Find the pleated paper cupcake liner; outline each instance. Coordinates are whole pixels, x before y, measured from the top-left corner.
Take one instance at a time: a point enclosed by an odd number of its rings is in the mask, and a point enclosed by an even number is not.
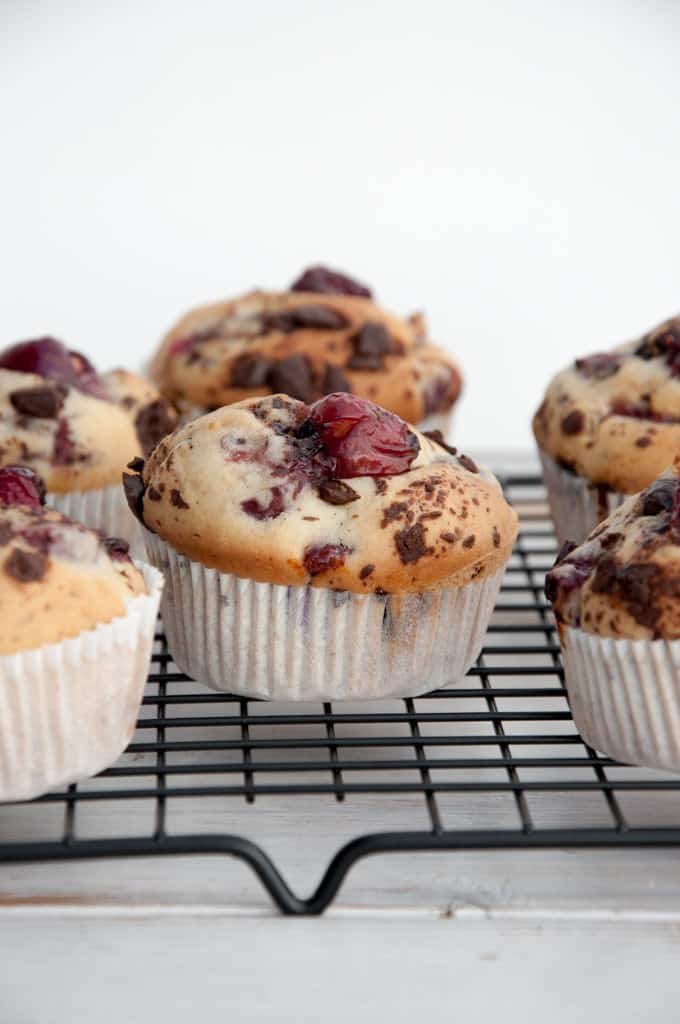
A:
[[[567,540],[581,543],[594,528],[626,499],[628,495],[591,484],[585,478],[564,469],[549,455],[539,448],[539,452],[548,499],[556,534],[560,545]]]
[[[128,745],[135,727],[149,665],[163,580],[159,571],[139,562],[149,593],[128,599],[124,615],[73,638],[10,655],[0,655],[0,801],[28,800],[49,790],[88,778],[112,764]]]
[[[680,772],[680,641],[614,639],[592,635],[575,628],[565,628],[562,642],[566,685],[571,709],[576,726],[589,745],[617,760],[632,764]]]
[[[210,569],[178,553],[158,536],[145,530],[148,559],[166,575],[162,605],[162,615],[170,651],[179,669],[211,688],[250,697],[281,701],[356,700],[414,696],[459,683],[480,652],[504,571],[466,586],[402,595],[356,594],[306,586],[294,587],[257,582]]]
[[[75,520],[93,529],[101,530],[106,536],[122,538],[129,543],[132,558],[146,559],[141,527],[129,509],[121,483],[109,487],[85,491],[75,491],[63,493],[48,492],[46,500],[47,505]]]

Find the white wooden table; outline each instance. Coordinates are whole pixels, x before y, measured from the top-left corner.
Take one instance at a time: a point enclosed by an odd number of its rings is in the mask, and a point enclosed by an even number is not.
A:
[[[284,919],[275,911],[261,886],[242,863],[225,857],[116,860],[0,866],[0,1021],[8,1024],[128,1021],[186,1021],[190,1015],[239,1021],[454,1021],[577,1021],[589,1013],[603,1021],[675,1021],[680,1011],[680,850],[629,850],[607,851],[536,851],[392,855],[370,858],[353,867],[328,915],[319,919]],[[308,895],[334,852],[354,834],[427,826],[421,794],[404,794],[385,802],[375,795],[349,798],[340,806],[325,798],[258,798],[257,814],[243,802],[180,802],[170,826],[175,831],[233,832],[253,838],[269,852],[297,893]],[[474,813],[451,804],[457,827],[484,827],[485,819],[516,824],[516,809],[481,799]],[[78,811],[80,835],[116,834],[122,823],[96,802]],[[668,819],[671,805],[678,820],[680,795],[638,795],[637,809],[650,824]],[[2,827],[32,830],[36,839],[55,824],[18,806]],[[548,798],[538,810],[555,816],[555,826],[573,824],[574,807],[562,796],[553,811]]]

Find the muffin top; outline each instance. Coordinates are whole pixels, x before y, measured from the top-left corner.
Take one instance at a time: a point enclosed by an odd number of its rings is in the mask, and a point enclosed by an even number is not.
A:
[[[307,403],[332,392],[345,391],[370,399],[415,424],[429,415],[449,410],[460,392],[461,378],[457,366],[445,352],[429,343],[424,319],[419,313],[405,320],[384,310],[373,301],[370,290],[347,276],[317,266],[306,271],[285,293],[255,291],[238,298],[197,308],[183,317],[165,337],[150,369],[162,393],[190,414],[241,401],[247,397],[280,392]]]
[[[0,469],[0,646],[0,654],[11,654],[76,636],[124,613],[126,599],[147,592],[143,576],[128,557],[126,542],[116,539],[102,539],[99,534],[42,505],[44,485],[32,471],[23,467],[5,467]]]
[[[246,400],[196,419],[160,443],[147,463],[132,463],[135,474],[125,478],[129,501],[144,523],[178,551],[207,566],[255,580],[287,585],[311,585],[356,592],[400,593],[467,583],[494,573],[506,562],[517,532],[517,514],[509,507],[495,478],[443,443],[442,435],[426,436],[408,427],[403,420],[365,400],[344,393],[327,396],[311,406],[282,395]]]
[[[35,468],[51,492],[84,491],[117,484],[122,469],[131,457],[149,452],[176,424],[176,415],[169,402],[160,398],[154,387],[135,375],[119,368],[100,376],[88,360],[53,338],[46,337],[16,344],[0,352],[0,466],[18,463]]]
[[[641,493],[629,498],[593,531],[582,545],[565,544],[555,565],[546,578],[546,594],[553,606],[558,623],[581,628],[586,632],[604,636],[634,639],[680,639],[680,459],[676,459],[673,469],[662,476]]]
[[[648,485],[671,463],[680,445],[680,315],[665,322],[638,340],[610,351],[582,358],[553,378],[532,422],[538,445],[562,465],[592,482],[626,493],[635,493]]]

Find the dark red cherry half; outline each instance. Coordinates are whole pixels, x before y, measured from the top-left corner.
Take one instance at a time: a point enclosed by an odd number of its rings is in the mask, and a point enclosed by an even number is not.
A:
[[[108,393],[104,382],[99,376],[90,362],[81,354],[67,349],[60,341],[51,337],[44,337],[17,343],[0,352],[0,368],[11,370],[17,372],[31,373],[57,382],[68,387],[73,387],[96,398],[107,399]]]
[[[44,504],[45,492],[45,487],[41,478],[31,468],[20,466],[7,466],[0,469],[0,505],[9,506],[18,505],[39,508]]]
[[[407,471],[419,452],[419,444],[416,436],[400,418],[366,400],[344,393],[335,393],[323,398],[311,406],[310,418],[319,433],[325,453],[334,460],[334,476],[341,479],[363,476],[385,476],[396,475]]]

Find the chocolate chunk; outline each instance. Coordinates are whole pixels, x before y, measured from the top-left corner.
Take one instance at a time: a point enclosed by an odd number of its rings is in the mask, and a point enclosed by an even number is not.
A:
[[[290,287],[290,291],[307,292],[312,292],[320,294],[342,294],[360,296],[371,298],[371,292],[367,287],[346,275],[329,269],[320,265],[307,268],[303,273]]]
[[[460,463],[464,468],[470,472],[475,473],[479,473],[479,470],[475,462],[470,458],[464,454],[461,454],[457,457]]]
[[[374,370],[382,369],[384,356],[397,350],[396,346],[387,329],[382,323],[368,322],[353,336],[354,354],[347,366],[353,369]]]
[[[141,477],[137,475],[132,475],[124,473],[122,477],[123,486],[128,504],[132,512],[138,520],[144,524],[143,513],[143,499],[145,491],[145,486]]]
[[[36,387],[17,390],[9,394],[9,399],[12,405],[20,414],[32,417],[49,419],[57,417],[63,406],[65,396],[67,392],[67,388]]]
[[[15,549],[4,562],[4,570],[10,576],[20,582],[34,582],[43,578],[46,573],[48,560],[45,554],[39,551],[28,552],[21,549]]]
[[[267,327],[288,333],[298,329],[338,330],[347,327],[349,322],[343,314],[331,308],[320,305],[307,305],[273,314],[267,318],[266,323]]]
[[[427,431],[423,432],[424,435],[441,447],[453,456],[457,456],[457,448],[449,445],[446,442],[443,434],[441,430],[436,429],[436,430]]]
[[[566,540],[560,548],[556,557],[553,567],[557,566],[565,559],[579,546],[574,542],[570,540]]]
[[[14,531],[10,523],[0,522],[0,546],[4,546],[8,544],[14,535]]]
[[[363,580],[370,576],[373,572],[376,565],[368,563],[362,567],[359,573],[359,579]]]
[[[176,418],[169,403],[162,399],[158,399],[140,408],[134,421],[138,438],[144,454],[148,456],[162,439],[174,430],[176,423]]]
[[[635,440],[635,445],[640,448],[644,448],[649,447],[652,443],[652,438],[648,436],[641,436]]]
[[[121,538],[115,537],[105,537],[103,543],[109,556],[114,561],[129,561],[129,546],[128,542]]]
[[[469,549],[473,547],[475,542],[475,535],[471,534],[464,539],[462,543],[463,548]]]
[[[156,502],[162,500],[162,495],[153,485],[149,485],[146,495],[149,500]]]
[[[433,552],[433,548],[428,548],[425,542],[425,532],[421,523],[417,523],[411,527],[408,527],[400,531],[395,534],[395,544],[399,557],[403,564],[408,564],[418,561],[420,558]]]
[[[492,532],[492,538],[493,544],[495,548],[499,548],[501,541],[501,536],[498,528],[494,526]]]
[[[409,507],[407,502],[394,502],[383,511],[383,518],[381,522],[381,528],[384,528],[391,522],[401,518],[405,515]]]
[[[230,386],[236,388],[263,388],[266,384],[268,375],[272,366],[272,361],[256,353],[245,353],[236,358],[231,366]]]
[[[339,367],[327,364],[322,381],[321,387],[324,395],[340,392],[344,392],[351,393],[351,386],[349,381],[345,375]]]
[[[318,487],[319,496],[325,501],[334,505],[343,505],[357,500],[361,497],[352,487],[340,480],[323,480]]]
[[[273,392],[281,392],[306,403],[310,402],[314,395],[314,391],[312,369],[309,361],[303,354],[297,354],[288,357],[274,364],[268,373],[267,382]]]
[[[374,477],[374,483],[375,489],[377,494],[383,494],[387,489],[388,484],[386,479],[381,477]]]
[[[384,364],[382,356],[368,354],[364,355],[360,354],[354,354],[347,363],[348,368],[354,370],[359,370],[377,371],[383,369]]]
[[[186,503],[182,497],[181,493],[178,489],[174,488],[171,491],[171,495],[170,499],[173,506],[179,509],[189,509],[190,505]]]
[[[630,615],[640,624],[655,631],[661,610],[660,596],[677,595],[677,582],[673,577],[665,578],[659,566],[653,563],[634,563],[623,565],[616,562],[613,556],[608,555],[601,558],[591,581],[591,588],[594,593],[607,593],[622,601]]]
[[[453,532],[448,531],[441,534],[441,539],[448,543],[452,544],[456,542],[458,538]]]
[[[660,480],[651,485],[645,493],[642,506],[641,515],[646,516],[655,516],[661,512],[672,510],[675,498],[679,485],[677,480],[669,478]]]
[[[573,436],[581,433],[585,425],[585,418],[583,414],[580,410],[576,409],[566,415],[562,420],[560,425],[563,433],[568,436]]]
[[[135,457],[127,464],[127,468],[137,473],[141,473],[143,470],[145,465],[145,461],[140,457]]]

